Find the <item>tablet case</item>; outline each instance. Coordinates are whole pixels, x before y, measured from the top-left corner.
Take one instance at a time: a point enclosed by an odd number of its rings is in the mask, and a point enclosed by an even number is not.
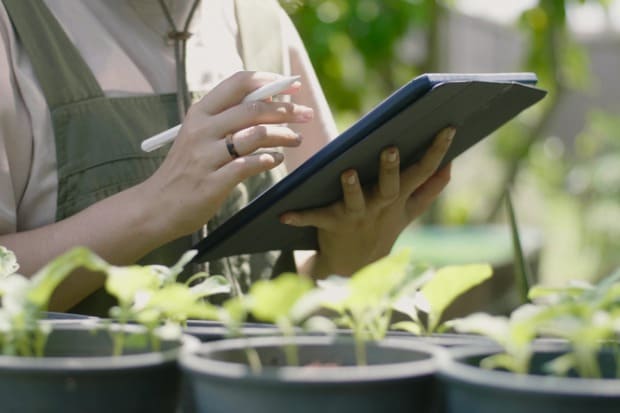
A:
[[[489,74],[427,74],[417,77],[398,90],[282,180],[264,192],[217,228],[195,246],[199,252],[193,261],[202,261],[226,256],[275,250],[305,250],[317,248],[316,229],[311,227],[302,228],[285,225],[279,222],[279,216],[284,212],[321,207],[341,199],[340,173],[349,168],[356,169],[363,185],[376,183],[380,151],[393,144],[399,148],[402,169],[419,160],[438,132],[445,127],[452,125],[458,129],[451,146],[443,161],[448,162],[546,95],[545,91],[534,87],[538,78],[532,73],[494,73]]]

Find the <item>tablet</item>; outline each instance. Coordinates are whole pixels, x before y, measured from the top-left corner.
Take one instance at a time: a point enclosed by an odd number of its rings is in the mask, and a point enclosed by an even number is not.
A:
[[[402,168],[409,166],[421,158],[439,131],[448,126],[455,126],[457,131],[450,148],[443,161],[447,163],[545,96],[545,91],[535,87],[537,79],[534,73],[488,73],[484,74],[425,74],[415,78],[392,94],[336,138],[330,142],[290,174],[258,196],[194,246],[199,252],[193,261],[203,261],[227,256],[276,250],[309,250],[317,248],[317,229],[310,227],[293,227],[279,223],[279,216],[285,212],[322,207],[339,200],[342,196],[340,173],[351,168],[357,169],[362,185],[374,185],[377,179],[380,151],[389,146],[399,147]]]

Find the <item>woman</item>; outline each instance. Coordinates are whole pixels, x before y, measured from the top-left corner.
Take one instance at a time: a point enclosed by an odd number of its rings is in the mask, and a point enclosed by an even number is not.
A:
[[[208,220],[212,227],[279,177],[273,170],[284,161],[291,170],[335,135],[335,126],[300,39],[286,14],[268,0],[184,0],[180,1],[130,0],[67,2],[63,0],[3,0],[0,9],[0,180],[0,243],[16,252],[23,274],[30,275],[54,257],[76,245],[87,246],[112,263],[122,265],[140,261],[170,264],[192,244],[191,238]],[[389,147],[382,155],[379,184],[371,193],[363,194],[353,170],[342,173],[343,200],[322,210],[286,213],[281,219],[285,224],[318,227],[320,252],[297,262],[298,269],[318,278],[330,273],[346,274],[387,253],[400,231],[425,209],[447,183],[450,170],[435,171],[455,131],[442,132],[423,161],[399,174],[397,149]],[[72,275],[58,290],[50,309],[100,313],[109,305],[100,293],[101,275],[80,272]],[[211,272],[232,274],[244,288],[256,277],[269,276],[276,263],[274,253],[255,256],[231,257],[211,264]],[[292,101],[240,104],[246,94],[279,76],[272,72],[302,75],[302,83],[291,87]],[[181,121],[184,126],[171,146],[146,155],[139,150],[140,141]],[[223,138],[229,134],[239,158],[232,157]],[[188,90],[204,96],[189,107]],[[253,154],[260,149],[271,149],[271,153]]]

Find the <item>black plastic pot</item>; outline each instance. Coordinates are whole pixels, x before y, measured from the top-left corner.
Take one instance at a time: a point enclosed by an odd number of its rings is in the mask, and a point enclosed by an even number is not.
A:
[[[223,323],[214,321],[202,320],[189,320],[186,327],[184,329],[184,333],[195,337],[204,342],[208,342],[230,338],[229,331]],[[239,332],[242,337],[278,336],[281,335],[280,331],[274,324],[258,323],[244,323]]]
[[[417,341],[448,348],[463,347],[471,347],[492,346],[497,344],[487,337],[471,334],[453,334],[449,333],[435,334],[423,336],[411,335],[413,334],[401,331],[391,331],[386,335],[390,338],[397,338]]]
[[[94,316],[85,315],[72,313],[58,312],[43,312],[43,319],[47,320],[58,321],[89,321],[99,320],[99,318]]]
[[[435,347],[427,344],[405,340],[388,339],[378,343],[367,344],[368,366],[355,366],[353,343],[350,339],[321,337],[299,337],[292,339],[280,337],[262,337],[245,339],[225,340],[202,344],[197,352],[185,352],[180,359],[183,370],[190,378],[197,403],[197,410],[202,413],[288,413],[292,412],[299,413],[374,413],[383,411],[393,413],[418,413],[435,411],[435,383],[433,375],[436,371],[434,356]],[[286,367],[283,346],[288,343],[297,345],[301,367]],[[264,364],[260,373],[253,373],[247,363],[246,348],[253,348]]]
[[[177,363],[177,358],[182,346],[179,341],[162,341],[160,351],[152,352],[147,345],[129,350],[120,356],[111,356],[113,347],[109,332],[102,330],[93,330],[93,326],[65,325],[55,325],[48,339],[44,358],[0,356],[0,402],[2,411],[11,412],[114,413],[158,412],[173,413],[178,409],[180,394],[180,373]],[[183,343],[198,344],[193,337],[185,337]],[[132,329],[132,334],[141,334]]]
[[[620,380],[611,378],[616,374],[616,365],[611,352],[602,352],[599,356],[599,363],[603,370],[604,379],[588,379],[573,377],[553,377],[543,374],[543,365],[562,353],[557,342],[549,341],[544,346],[538,347],[532,360],[530,374],[522,375],[504,371],[488,370],[478,367],[481,359],[499,350],[498,349],[462,348],[441,353],[438,358],[440,367],[439,378],[444,396],[446,413],[523,413],[548,413],[552,412],[573,413],[595,412],[600,413],[617,413],[620,409]]]

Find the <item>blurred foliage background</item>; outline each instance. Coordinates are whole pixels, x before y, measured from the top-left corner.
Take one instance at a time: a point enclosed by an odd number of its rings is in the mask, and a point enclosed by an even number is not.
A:
[[[566,109],[565,100],[574,93],[591,93],[598,81],[591,71],[589,52],[571,28],[569,12],[574,7],[594,7],[609,17],[612,0],[532,0],[509,25],[523,41],[524,51],[510,71],[533,71],[539,76],[539,86],[550,92],[545,100],[516,119],[456,161],[453,170],[453,181],[423,222],[444,225],[476,225],[506,222],[502,198],[506,188],[511,188],[521,224],[538,228],[543,236],[541,259],[536,269],[542,282],[554,283],[571,278],[594,280],[605,275],[619,264],[620,228],[620,124],[618,105],[612,104],[587,108],[583,125],[562,137],[550,125]],[[399,87],[420,73],[445,71],[446,50],[459,49],[458,40],[445,35],[452,21],[449,16],[461,13],[461,6],[471,0],[283,0],[304,41],[341,131]],[[496,4],[510,4],[511,0],[496,0]],[[481,67],[476,71],[492,71]]]

